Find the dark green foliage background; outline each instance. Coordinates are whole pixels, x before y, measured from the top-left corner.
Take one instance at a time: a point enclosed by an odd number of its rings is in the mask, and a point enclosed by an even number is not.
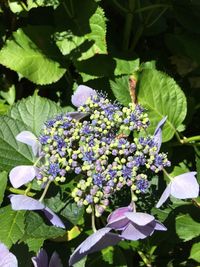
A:
[[[47,196],[46,204],[62,218],[68,231],[77,224],[82,233],[68,242],[69,232],[47,225],[41,214],[21,211],[16,212],[11,210],[7,196],[12,192],[8,179],[8,172],[14,167],[20,164],[30,164],[34,161],[30,149],[15,140],[15,136],[22,130],[29,130],[38,135],[44,122],[59,113],[72,111],[71,96],[79,84],[84,84],[107,94],[110,99],[116,99],[125,107],[131,100],[131,82],[134,82],[138,102],[147,109],[151,123],[149,130],[151,134],[162,117],[167,115],[168,119],[163,131],[163,151],[168,152],[173,167],[169,170],[174,176],[192,170],[198,170],[197,178],[200,182],[200,126],[199,122],[200,110],[200,0],[194,0],[49,0],[0,0],[0,7],[0,171],[0,201],[2,206],[0,210],[0,241],[6,244],[17,256],[20,267],[31,266],[30,258],[43,246],[50,254],[56,250],[62,258],[64,266],[68,266],[68,259],[72,250],[91,232],[90,217],[84,214],[84,210],[78,208],[71,201],[70,192],[73,187],[74,177],[69,177],[69,182],[59,188],[52,186]],[[166,185],[162,175],[155,177],[154,196],[148,196],[139,203],[140,207],[153,214],[168,227],[167,233],[156,233],[145,241],[139,242],[121,242],[116,248],[108,248],[103,251],[90,256],[75,266],[114,266],[118,267],[145,266],[197,266],[200,262],[200,199],[184,201],[172,199],[160,210],[153,208]],[[113,201],[115,205],[127,205],[123,194]],[[97,226],[102,226],[107,214],[97,222]],[[35,184],[35,197],[41,193]]]

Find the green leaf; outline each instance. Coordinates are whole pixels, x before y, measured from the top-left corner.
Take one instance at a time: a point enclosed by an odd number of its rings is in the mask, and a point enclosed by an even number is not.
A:
[[[39,134],[44,123],[46,121],[49,119],[53,118],[58,114],[59,114],[63,112],[62,108],[59,106],[54,102],[45,98],[43,98],[37,95],[37,93],[34,93],[34,95],[19,101],[14,105],[12,107],[9,113],[9,115],[13,118],[23,122],[24,123],[31,129],[31,131],[37,135],[39,135]]]
[[[139,69],[140,60],[139,59],[133,60],[126,60],[115,58],[114,59],[116,63],[116,65],[114,73],[115,76],[122,75],[126,75],[130,74],[130,75],[132,74]]]
[[[68,204],[65,208],[65,209],[62,210],[61,215],[68,219],[71,223],[75,225],[78,224],[78,223],[83,216],[84,212],[84,208],[82,206],[81,208],[76,205],[76,203],[72,203]]]
[[[46,199],[44,200],[45,204],[46,205],[52,210],[57,213],[58,212],[67,204],[61,201],[61,197],[60,193],[56,193],[58,194],[54,197],[50,197],[52,198]]]
[[[55,8],[59,5],[59,1],[57,0],[47,0],[49,1],[43,0],[27,0],[25,5],[22,1],[10,0],[8,2],[10,8],[13,13],[19,13],[26,10],[27,11],[31,10],[33,8],[52,6]]]
[[[33,251],[33,252],[37,253],[39,250],[43,245],[45,239],[43,238],[31,238],[26,240],[26,244],[28,245],[29,251]]]
[[[6,207],[0,209],[0,226],[1,224],[0,231],[0,241],[5,244],[9,248],[19,240],[23,236],[24,232],[24,217],[25,211],[16,211],[12,210],[10,206],[6,206]]]
[[[183,92],[173,79],[163,72],[152,69],[146,69],[142,71],[137,87],[138,91],[138,100],[141,105],[145,107],[148,111],[149,117],[151,124],[148,130],[152,135],[158,123],[164,116],[168,116],[167,121],[163,128],[163,140],[164,142],[168,141],[172,138],[176,131],[183,121],[186,115],[187,111],[187,105],[185,96]]]
[[[1,149],[0,158],[0,169],[3,170],[9,171],[14,167],[18,165],[33,165],[34,160],[33,159],[32,150],[27,146],[17,141],[15,138],[20,132],[28,128],[25,124],[15,119],[11,118],[7,116],[1,116],[0,119],[0,145]]]
[[[62,236],[66,233],[66,231],[58,227],[53,226],[49,226],[45,224],[43,220],[37,213],[33,212],[28,212],[30,213],[26,216],[25,223],[25,236],[24,234],[23,240],[26,240],[32,238],[40,239],[44,238],[45,239],[56,238]]]
[[[200,226],[199,222],[194,221],[188,214],[183,214],[185,215],[179,215],[176,219],[176,232],[180,238],[184,240],[184,241],[188,241],[200,235]]]
[[[0,102],[0,115],[2,115],[6,114],[9,109],[9,106],[5,104],[2,102]]]
[[[2,204],[4,196],[4,194],[7,184],[7,172],[4,171],[0,173],[0,205]]]
[[[59,63],[46,56],[34,42],[24,33],[22,29],[18,29],[13,35],[12,39],[8,40],[0,52],[0,63],[10,69],[16,71],[20,75],[24,77],[37,84],[43,85],[46,84],[50,84],[57,81],[62,77],[66,70],[60,67]]]
[[[191,248],[189,259],[192,259],[200,263],[200,242],[198,243],[193,244],[192,249]]]
[[[3,92],[5,91],[0,91],[0,96],[6,100],[9,105],[13,105],[13,102],[14,104],[16,94],[15,87],[13,84],[8,90],[9,91]]]
[[[129,88],[130,84],[129,80],[130,76],[122,76],[124,77],[115,78],[114,80],[110,80],[110,85],[113,92],[117,100],[122,104],[126,106],[131,102],[131,98]]]
[[[81,36],[77,36],[73,34],[73,33],[69,31],[56,34],[56,43],[63,55],[70,55],[71,52],[76,52],[74,57],[73,55],[72,60],[76,59],[80,60],[79,61],[87,59],[95,55],[96,54],[105,54],[107,53],[106,42],[106,28],[105,17],[103,9],[100,7],[98,7],[93,15],[90,17],[89,22],[90,28],[90,32]]]

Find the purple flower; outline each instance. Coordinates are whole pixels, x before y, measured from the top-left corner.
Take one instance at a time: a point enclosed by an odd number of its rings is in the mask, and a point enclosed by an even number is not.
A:
[[[29,131],[23,131],[17,135],[16,138],[17,141],[24,143],[32,147],[32,149],[34,156],[38,155],[39,154],[41,149],[41,145],[37,138],[34,134]]]
[[[31,259],[33,263],[34,267],[63,267],[59,256],[55,251],[52,255],[50,259],[49,264],[48,263],[48,256],[45,250],[41,249],[37,255],[36,257],[32,257],[32,259]]]
[[[154,141],[158,148],[158,152],[159,151],[162,143],[162,128],[164,125],[167,119],[167,116],[165,116],[158,124],[154,133]]]
[[[14,188],[18,188],[23,185],[33,180],[39,172],[39,170],[38,168],[34,166],[30,166],[22,165],[23,166],[18,166],[13,168],[10,172],[9,174],[9,178],[11,183]]]
[[[195,177],[196,172],[189,172],[177,176],[173,178],[173,180],[168,184],[161,197],[156,206],[158,208],[165,202],[170,195],[171,195],[176,198],[181,199],[194,198],[198,197],[199,193],[199,185]]]
[[[85,104],[88,98],[92,96],[95,96],[97,94],[96,91],[89,87],[84,85],[80,85],[74,93],[71,98],[71,101],[74,106],[79,107]]]
[[[75,264],[75,263],[79,261],[84,257],[89,254],[103,249],[109,246],[111,246],[115,245],[123,239],[117,234],[112,233],[108,233],[112,230],[110,227],[106,227],[101,229],[100,229],[91,235],[84,241],[79,245],[70,257],[69,262],[69,266],[71,266]]]
[[[2,243],[0,243],[0,266],[3,267],[18,267],[18,264],[17,259],[14,254],[10,253],[7,247]]]
[[[46,216],[52,224],[58,227],[65,228],[64,224],[63,223],[57,215],[42,203],[39,201],[27,196],[23,195],[16,195],[12,194],[9,196],[11,203],[12,209],[15,210],[42,210]]]
[[[151,215],[146,213],[130,211],[130,207],[124,207],[116,210],[112,213],[110,215],[108,218],[108,222],[107,227],[110,227],[115,230],[120,230],[122,231],[120,236],[124,239],[129,240],[134,240],[143,239],[151,235],[152,235],[155,230],[165,231],[167,230],[164,225],[163,225],[158,221]]]

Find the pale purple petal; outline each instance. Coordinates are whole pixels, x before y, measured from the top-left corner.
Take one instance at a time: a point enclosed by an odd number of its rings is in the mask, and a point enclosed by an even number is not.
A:
[[[158,124],[154,133],[154,141],[157,145],[158,149],[159,152],[162,142],[162,128],[165,123],[167,119],[167,116],[163,118]]]
[[[121,234],[121,237],[128,240],[136,240],[143,239],[150,235],[154,230],[154,228],[150,227],[150,231],[148,227],[144,226],[136,227],[136,225],[129,223],[126,228],[125,228]]]
[[[171,184],[171,195],[179,199],[195,198],[198,197],[199,193],[199,185],[195,177],[196,172],[188,172],[175,177],[172,181]]]
[[[9,196],[11,203],[12,209],[15,210],[42,210],[46,216],[52,224],[58,227],[65,228],[64,224],[63,223],[57,215],[42,203],[39,201],[27,196],[23,195],[16,195],[12,194]]]
[[[41,249],[37,255],[36,257],[32,257],[31,259],[33,263],[34,267],[48,267],[48,258],[47,254],[45,250]]]
[[[49,267],[63,267],[61,260],[59,256],[56,252],[54,252],[51,257],[49,264]]]
[[[84,105],[89,97],[93,96],[97,94],[96,91],[89,87],[84,85],[80,85],[74,93],[71,98],[71,101],[74,106],[79,107],[82,105]]]
[[[2,243],[0,243],[0,267],[18,267],[18,264],[17,259],[14,254],[10,253],[7,247]]]
[[[87,238],[84,242],[79,245],[75,251],[74,251],[69,260],[69,266],[70,266],[81,260],[84,257],[89,254],[94,252],[99,251],[109,246],[111,246],[115,245],[122,240],[121,236],[111,233],[108,232],[112,229],[107,227],[106,227],[99,230]]]
[[[156,220],[155,230],[162,231],[166,231],[167,229],[163,224]]]
[[[126,212],[125,215],[129,220],[130,221],[140,226],[144,226],[155,220],[154,216],[151,215],[146,213],[138,212]]]
[[[80,120],[85,117],[88,116],[88,113],[78,112],[68,112],[67,115],[68,115],[72,118],[76,120]]]
[[[121,230],[127,225],[129,221],[125,215],[125,213],[130,211],[130,207],[122,207],[117,209],[108,216],[107,221],[108,222],[107,227],[111,227],[113,229],[117,230]]]
[[[65,226],[59,217],[52,211],[47,207],[46,206],[43,210],[43,211],[45,214],[45,215],[49,220],[52,224],[58,227],[65,228]]]
[[[168,184],[168,185],[161,196],[157,204],[156,203],[156,208],[159,208],[167,199],[170,195],[171,191],[171,183]]]
[[[12,169],[9,174],[9,178],[11,183],[14,188],[18,188],[23,185],[33,180],[37,174],[38,172],[38,168],[34,166],[20,165],[22,166],[18,166]]]
[[[16,195],[12,194],[9,196],[11,203],[12,209],[15,210],[43,210],[45,208],[44,204],[43,204],[37,200],[33,199],[33,198],[23,195]]]
[[[38,155],[41,149],[41,145],[37,138],[34,134],[29,131],[23,131],[16,136],[16,140],[26,144],[32,147],[32,148],[33,153],[36,157],[37,153]]]

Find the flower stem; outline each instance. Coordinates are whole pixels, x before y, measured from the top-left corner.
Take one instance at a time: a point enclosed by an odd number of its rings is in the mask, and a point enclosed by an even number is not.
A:
[[[94,232],[98,231],[96,230],[95,219],[95,211],[93,206],[92,209],[92,215],[91,213],[92,218],[91,216],[92,228],[93,232]]]
[[[26,190],[18,189],[11,187],[7,187],[7,190],[13,193],[17,194],[26,195],[32,197],[36,194],[28,191],[27,193],[27,191],[28,187]]]
[[[152,266],[150,261],[149,260],[142,251],[137,251],[140,256],[147,267],[151,267]]]
[[[129,5],[128,3],[129,8],[129,12],[127,13],[126,14],[124,30],[123,44],[123,48],[124,50],[128,50],[129,46],[131,33],[132,30],[133,16],[134,18],[133,14],[135,7],[135,0],[129,0]]]
[[[145,7],[139,8],[134,11],[134,13],[139,13],[150,10],[158,8],[163,8],[161,7],[166,8],[172,7],[170,5],[164,4],[153,4],[155,5],[150,5]]]
[[[172,178],[173,179],[165,169],[163,167],[163,172],[171,182]]]
[[[195,142],[196,141],[200,141],[200,135],[196,136],[194,136],[186,138],[185,136],[183,139],[180,140],[180,141],[182,144]]]
[[[42,202],[45,196],[52,181],[50,180],[49,179],[48,183],[47,183],[45,188],[39,200],[41,202]]]
[[[128,13],[129,11],[129,10],[125,8],[116,0],[112,0],[112,1],[117,8],[123,13]]]

